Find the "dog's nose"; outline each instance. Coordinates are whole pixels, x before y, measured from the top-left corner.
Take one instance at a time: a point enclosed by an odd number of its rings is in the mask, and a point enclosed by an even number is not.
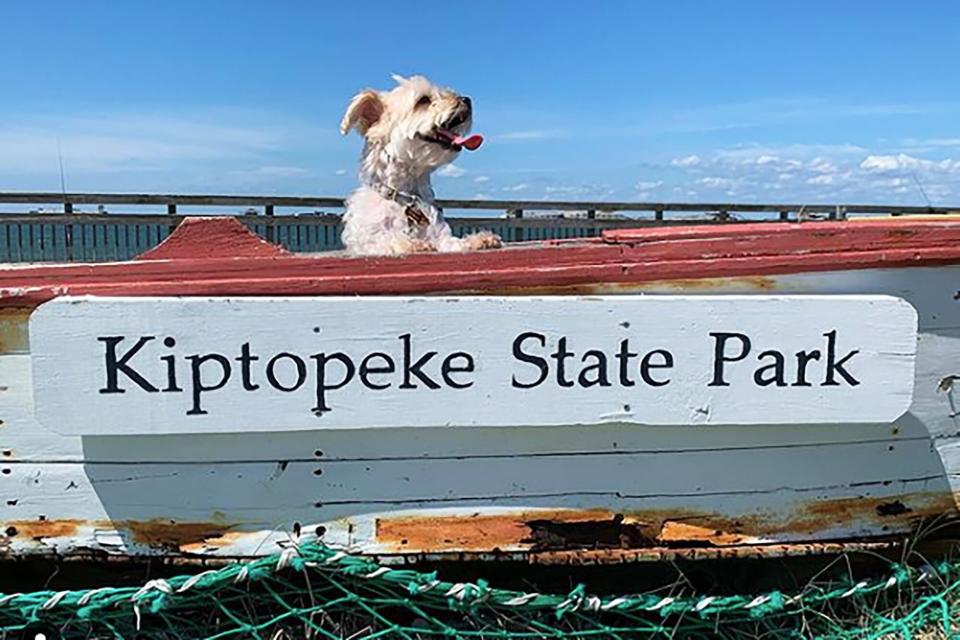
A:
[[[468,109],[472,109],[472,102],[470,97],[466,96],[461,96],[460,98],[460,102],[465,105]]]

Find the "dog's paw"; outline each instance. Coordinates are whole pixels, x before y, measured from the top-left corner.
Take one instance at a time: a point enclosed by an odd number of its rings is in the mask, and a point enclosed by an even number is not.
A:
[[[428,241],[420,239],[410,239],[410,243],[406,252],[413,253],[424,253],[437,251],[436,247]]]
[[[467,250],[475,251],[479,250],[494,249],[502,247],[502,239],[497,235],[488,231],[483,231],[469,235],[464,238]]]

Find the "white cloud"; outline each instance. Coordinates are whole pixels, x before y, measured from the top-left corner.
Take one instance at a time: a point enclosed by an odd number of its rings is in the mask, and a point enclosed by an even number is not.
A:
[[[502,191],[509,192],[518,192],[523,191],[529,188],[529,184],[524,183],[514,185],[510,186],[506,186],[502,188]]]
[[[481,175],[474,178],[474,182],[477,183],[485,183],[489,181],[490,180],[489,176],[483,175]]]
[[[443,167],[436,172],[437,175],[441,177],[452,178],[459,178],[465,175],[468,171],[452,163]]]
[[[701,164],[701,158],[697,155],[693,154],[671,160],[671,165],[678,167],[693,167]]]
[[[658,180],[656,181],[638,181],[635,186],[636,189],[640,191],[648,191],[654,189],[663,185],[663,181]]]
[[[960,160],[954,160],[949,158],[941,160],[933,160],[920,158],[903,153],[892,155],[868,155],[860,164],[860,168],[866,171],[878,173],[901,171],[920,171],[950,173],[960,172]]]
[[[808,168],[813,171],[819,173],[831,173],[837,171],[837,166],[836,164],[821,156],[817,156],[810,161],[807,165]]]
[[[339,169],[335,171],[335,175],[340,176],[346,175],[347,174],[347,170],[345,169]]]
[[[721,164],[732,165],[772,165],[798,167],[802,165],[803,161],[821,157],[834,158],[859,156],[868,151],[858,145],[848,144],[827,144],[805,143],[774,146],[748,145],[719,150],[714,155],[714,161]]]
[[[58,165],[58,147],[68,176],[75,173],[91,173],[153,171],[181,172],[190,171],[189,165],[232,162],[242,164],[272,159],[284,152],[316,145],[318,138],[333,133],[269,114],[226,110],[222,112],[178,113],[174,114],[121,112],[55,117],[38,117],[0,124],[0,171],[11,173],[47,172]],[[285,164],[261,164],[265,167],[289,166]]]
[[[491,137],[501,141],[514,141],[537,140],[559,137],[562,135],[562,132],[557,130],[519,130],[495,135]]]
[[[897,155],[869,155],[860,163],[860,168],[866,171],[883,172],[900,170],[908,167],[915,168],[919,160],[905,154],[899,154]]]
[[[262,166],[254,170],[254,173],[264,176],[281,177],[301,176],[311,173],[306,169],[301,167],[280,165],[278,166]]]
[[[807,179],[806,184],[813,185],[833,185],[836,181],[836,177],[832,175],[828,174],[821,174]]]
[[[905,147],[960,147],[960,137],[953,137],[951,138],[934,138],[926,139],[908,138],[903,140],[902,143]]]
[[[716,176],[707,176],[697,180],[696,183],[710,188],[724,188],[733,186],[736,182],[732,179]]]

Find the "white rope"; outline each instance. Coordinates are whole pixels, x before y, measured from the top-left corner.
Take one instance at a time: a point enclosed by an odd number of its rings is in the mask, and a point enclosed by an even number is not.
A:
[[[863,588],[868,585],[868,581],[861,581],[842,594],[841,594],[840,598],[846,598],[852,595]]]
[[[167,594],[173,594],[173,589],[165,579],[155,579],[149,581],[131,597],[131,600],[136,600],[147,593],[152,590],[158,590]]]
[[[192,576],[180,587],[177,590],[178,593],[182,593],[190,589],[205,576],[218,573],[216,570],[208,570],[198,574]]]
[[[0,606],[6,605],[6,604],[13,599],[23,595],[23,594],[18,592],[16,593],[10,594],[1,598],[0,599]]]
[[[749,603],[744,606],[744,609],[750,609],[764,604],[770,600],[770,595],[760,595],[755,598]]]
[[[136,629],[138,633],[141,629],[141,615],[139,606],[135,603],[133,607],[136,621]]]
[[[603,610],[609,610],[618,607],[629,600],[625,597],[621,597],[614,598],[614,599],[607,603],[602,605],[601,608]]]
[[[89,591],[82,596],[78,601],[78,606],[86,606],[93,597],[97,594],[101,592],[110,590],[110,587],[100,587]]]
[[[234,580],[234,583],[239,583],[247,581],[249,577],[249,566],[245,563],[241,568]]]
[[[421,585],[417,588],[418,593],[424,593],[431,590],[435,588],[442,583],[440,580],[433,580],[428,583]]]
[[[512,598],[504,603],[505,605],[510,606],[521,606],[526,604],[539,597],[540,593],[527,593],[522,595]]]
[[[894,586],[898,583],[898,580],[896,576],[891,576],[886,582],[883,588],[886,589],[892,588]]]
[[[280,571],[288,567],[292,561],[299,553],[297,547],[288,547],[282,551],[278,560],[276,571]]]
[[[716,600],[716,596],[709,596],[702,599],[695,605],[694,610],[698,612],[703,610]]]
[[[676,599],[672,597],[664,597],[657,603],[651,607],[647,608],[647,611],[656,611],[668,605],[672,604]]]
[[[71,592],[68,591],[60,591],[48,599],[41,607],[42,610],[48,610],[56,606],[65,597]]]
[[[342,551],[338,551],[325,560],[325,564],[332,564],[337,562],[346,556],[350,555]]]
[[[589,611],[593,611],[595,612],[601,610],[602,601],[599,597],[595,596],[588,596],[585,601],[585,608]]]
[[[444,595],[447,597],[458,597],[462,593],[466,586],[465,584],[461,583],[455,583]]]
[[[389,567],[382,566],[362,577],[369,579],[376,578],[380,576],[390,572],[391,570]]]

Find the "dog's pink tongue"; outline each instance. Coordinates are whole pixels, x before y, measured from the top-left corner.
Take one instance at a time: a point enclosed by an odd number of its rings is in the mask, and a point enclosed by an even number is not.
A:
[[[455,144],[472,151],[480,147],[483,143],[483,139],[482,135],[477,134],[473,134],[467,137],[457,136],[451,141]]]

